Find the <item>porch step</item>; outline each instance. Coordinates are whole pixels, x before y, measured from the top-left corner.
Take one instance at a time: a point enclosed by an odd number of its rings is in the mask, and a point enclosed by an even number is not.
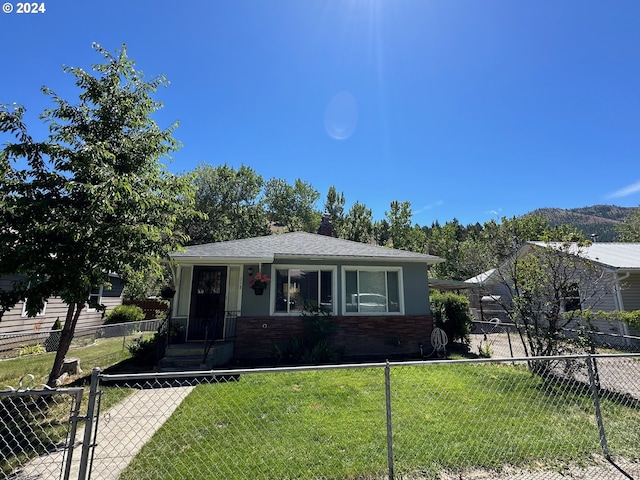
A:
[[[170,345],[165,352],[165,357],[161,359],[158,365],[159,372],[168,372],[210,369],[226,364],[231,360],[233,353],[233,342],[227,341],[215,342],[208,353],[206,360],[203,363],[204,349],[204,343],[189,343]]]

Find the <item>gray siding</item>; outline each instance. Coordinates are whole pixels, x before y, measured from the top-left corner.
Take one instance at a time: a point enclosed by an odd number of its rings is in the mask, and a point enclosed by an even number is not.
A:
[[[57,318],[64,322],[67,312],[67,304],[57,297],[52,297],[47,303],[44,314],[29,318],[22,316],[23,302],[16,304],[14,308],[4,314],[0,322],[0,334],[15,333],[26,333],[47,330],[51,330]],[[102,302],[107,307],[107,312],[122,304],[123,283],[118,278],[112,278],[112,289],[103,289]],[[90,311],[84,308],[78,321],[78,327],[89,327],[101,325],[104,321],[104,313],[96,311]],[[0,277],[0,288],[10,289],[14,281],[20,277],[17,276]]]
[[[628,311],[640,310],[640,273],[632,273],[629,277],[621,283],[622,290],[621,293],[623,301],[624,309]]]

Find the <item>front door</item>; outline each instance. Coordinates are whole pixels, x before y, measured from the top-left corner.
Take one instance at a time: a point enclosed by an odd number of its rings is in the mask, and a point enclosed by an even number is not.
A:
[[[191,295],[191,304],[187,340],[194,341],[207,339],[209,341],[222,338],[224,329],[226,281],[227,267],[194,267]]]

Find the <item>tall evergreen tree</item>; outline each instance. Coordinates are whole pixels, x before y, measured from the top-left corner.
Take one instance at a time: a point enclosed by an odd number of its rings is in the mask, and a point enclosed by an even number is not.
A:
[[[626,242],[640,242],[640,207],[637,207],[629,216],[624,219],[622,223],[615,227],[621,241]]]
[[[341,237],[346,239],[363,243],[370,243],[373,237],[372,211],[363,204],[355,202],[350,209],[345,219],[344,226]]]
[[[329,189],[325,202],[324,209],[324,213],[327,215],[332,227],[332,236],[336,237],[340,236],[340,232],[342,231],[344,223],[344,212],[345,198],[343,193],[338,193],[335,187],[332,185]]]

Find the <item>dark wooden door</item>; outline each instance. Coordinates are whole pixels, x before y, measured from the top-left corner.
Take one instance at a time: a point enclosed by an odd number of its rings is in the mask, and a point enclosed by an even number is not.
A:
[[[194,267],[191,297],[191,305],[188,329],[187,340],[192,341],[205,340],[215,340],[223,337],[227,267]]]

